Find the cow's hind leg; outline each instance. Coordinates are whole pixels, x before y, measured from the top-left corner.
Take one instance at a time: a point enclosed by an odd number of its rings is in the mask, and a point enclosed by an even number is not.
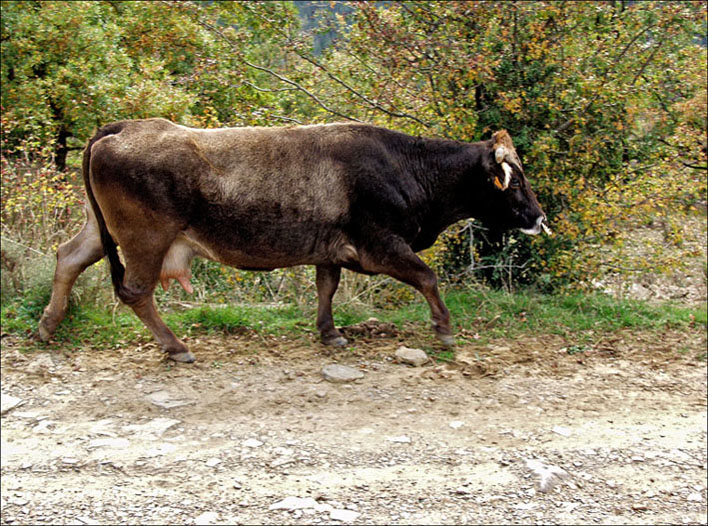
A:
[[[446,345],[454,345],[455,341],[451,331],[449,311],[440,297],[437,285],[437,276],[413,251],[404,241],[394,237],[387,245],[372,249],[360,251],[361,257],[360,262],[363,270],[378,273],[386,274],[415,288],[424,296],[430,307],[434,330],[438,339]]]
[[[159,278],[163,260],[169,246],[163,247],[156,251],[154,247],[145,247],[133,249],[129,243],[121,248],[126,262],[125,274],[118,295],[121,300],[132,308],[135,313],[151,331],[163,350],[174,361],[190,363],[194,361],[195,357],[167,326],[158,314],[153,294]]]
[[[320,333],[322,342],[326,345],[345,346],[348,342],[335,327],[332,312],[332,299],[337,289],[340,279],[341,271],[341,267],[334,265],[316,265],[316,282],[318,297],[317,327]]]
[[[92,210],[87,207],[87,221],[81,231],[69,241],[59,246],[57,253],[57,264],[54,277],[50,302],[44,311],[38,327],[38,332],[40,339],[46,342],[51,338],[59,324],[65,316],[67,311],[69,298],[73,285],[80,274],[88,267],[103,257],[103,251],[98,226]]]
[[[159,315],[154,300],[153,294],[159,280],[165,257],[184,225],[145,206],[131,195],[111,187],[103,188],[94,182],[94,192],[111,236],[120,248],[125,267],[121,283],[114,284],[119,299],[131,308],[152,333],[164,352],[173,360],[181,362],[194,362],[194,356],[166,325]]]
[[[134,295],[137,289],[132,289],[129,298],[129,302],[123,299],[134,311],[136,314],[151,331],[160,344],[163,351],[167,353],[169,358],[175,361],[181,362],[190,363],[195,361],[195,357],[167,326],[160,317],[155,304],[152,289],[148,294],[140,293]]]

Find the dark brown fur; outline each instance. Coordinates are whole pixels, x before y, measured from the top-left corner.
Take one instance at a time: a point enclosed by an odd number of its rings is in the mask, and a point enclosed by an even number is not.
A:
[[[90,205],[87,224],[77,238],[60,247],[52,299],[40,323],[40,337],[48,339],[65,314],[67,296],[77,275],[105,253],[110,261],[113,284],[120,299],[131,306],[174,360],[191,361],[192,355],[159,318],[152,298],[155,285],[175,278],[186,287],[191,259],[199,255],[239,268],[264,270],[306,264],[316,265],[319,307],[317,324],[325,343],[345,343],[332,323],[331,304],[342,267],[369,274],[386,273],[417,288],[429,302],[436,331],[443,341],[452,342],[448,311],[438,295],[435,275],[414,253],[432,245],[442,230],[461,218],[474,217],[503,228],[520,228],[537,232],[544,215],[525,178],[508,134],[500,132],[488,141],[473,143],[419,138],[368,125],[348,124],[271,128],[190,129],[162,119],[117,122],[104,127],[90,140],[84,155],[84,177]],[[498,142],[504,144],[512,157],[514,187],[501,192],[492,181],[504,176],[493,152]],[[116,245],[121,247],[125,268],[119,259]]]

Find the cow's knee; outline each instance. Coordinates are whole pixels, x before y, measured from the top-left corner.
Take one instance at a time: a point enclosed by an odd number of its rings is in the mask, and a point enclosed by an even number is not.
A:
[[[144,306],[152,297],[153,287],[144,287],[121,284],[121,285],[116,292],[119,299],[125,304],[135,309]]]
[[[81,235],[59,246],[56,253],[57,265],[57,273],[70,279],[74,278],[89,266],[99,260],[103,255],[103,249],[99,239],[86,235]]]
[[[437,291],[438,283],[438,279],[436,275],[432,270],[428,270],[420,275],[418,279],[418,284],[420,291],[424,294],[428,294],[433,293]]]

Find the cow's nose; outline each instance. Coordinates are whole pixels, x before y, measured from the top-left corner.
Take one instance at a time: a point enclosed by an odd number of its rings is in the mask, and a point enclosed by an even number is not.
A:
[[[534,224],[533,228],[520,228],[520,231],[526,234],[531,235],[535,235],[540,233],[545,226],[543,222],[545,216],[542,214],[537,217],[537,218]]]

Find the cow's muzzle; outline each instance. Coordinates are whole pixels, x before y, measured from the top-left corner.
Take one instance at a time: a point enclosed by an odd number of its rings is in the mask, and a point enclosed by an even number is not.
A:
[[[532,228],[520,228],[520,231],[526,234],[531,235],[535,235],[539,234],[542,230],[548,235],[552,235],[552,231],[546,224],[547,219],[544,213],[538,217],[534,225]]]

